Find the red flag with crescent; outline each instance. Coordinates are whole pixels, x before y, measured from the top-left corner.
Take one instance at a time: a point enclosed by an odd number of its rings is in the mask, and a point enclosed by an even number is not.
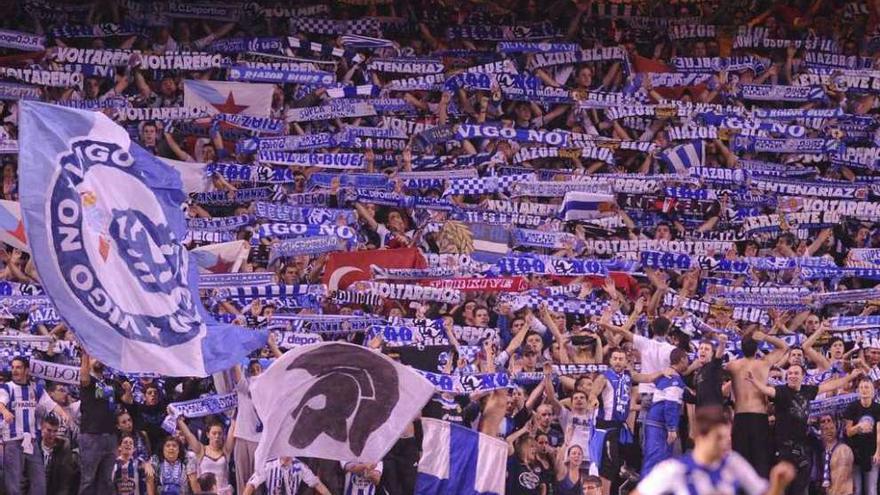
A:
[[[356,281],[367,280],[372,278],[371,264],[385,268],[427,268],[427,263],[418,248],[403,248],[330,253],[324,268],[323,283],[327,285],[330,291],[344,289]]]

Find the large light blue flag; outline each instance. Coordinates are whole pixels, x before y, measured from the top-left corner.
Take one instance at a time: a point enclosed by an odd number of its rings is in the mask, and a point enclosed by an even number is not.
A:
[[[180,173],[130,140],[126,131],[101,113],[32,102],[20,102],[20,190],[25,229],[42,286],[88,353],[104,363],[125,372],[149,372],[175,376],[202,376],[231,367],[266,342],[267,334],[215,322],[208,314],[199,299],[197,267],[182,243],[187,228],[180,204],[185,200]]]

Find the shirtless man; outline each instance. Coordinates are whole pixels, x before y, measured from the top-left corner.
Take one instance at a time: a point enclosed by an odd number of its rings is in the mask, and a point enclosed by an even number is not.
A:
[[[767,412],[768,398],[746,378],[752,376],[758,383],[766,383],[770,367],[780,361],[788,349],[786,343],[775,337],[757,331],[749,335],[744,336],[741,343],[744,357],[731,362],[726,366],[732,375],[732,383],[735,400],[734,406],[735,412],[732,431],[732,448],[743,456],[755,469],[759,475],[766,478],[769,474],[771,455],[769,443],[771,437]],[[763,341],[770,343],[776,348],[764,358],[756,357],[759,343]]]

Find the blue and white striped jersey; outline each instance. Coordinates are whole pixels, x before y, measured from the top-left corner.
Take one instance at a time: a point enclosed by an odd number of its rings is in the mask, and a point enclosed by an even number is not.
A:
[[[758,495],[764,493],[768,486],[767,481],[760,477],[746,460],[735,452],[730,452],[717,464],[710,466],[699,465],[689,453],[676,459],[666,460],[656,466],[637,486],[638,493],[645,495],[732,495],[743,493],[750,495]]]
[[[26,434],[30,434],[36,437],[39,432],[39,425],[37,415],[37,405],[41,406],[43,410],[51,411],[55,408],[56,404],[42,386],[34,382],[29,382],[25,385],[19,385],[11,381],[0,385],[0,401],[15,417],[14,421],[9,425],[9,440],[21,439]]]
[[[377,487],[368,479],[362,475],[346,471],[345,484],[343,495],[377,495]],[[375,468],[381,473],[383,469],[383,465],[380,461]],[[343,468],[351,463],[341,462]]]
[[[266,495],[295,495],[298,491],[301,482],[305,482],[310,488],[316,486],[320,480],[305,464],[294,458],[285,464],[281,459],[274,459],[266,463],[265,469],[254,473],[247,482],[256,488],[265,483]]]

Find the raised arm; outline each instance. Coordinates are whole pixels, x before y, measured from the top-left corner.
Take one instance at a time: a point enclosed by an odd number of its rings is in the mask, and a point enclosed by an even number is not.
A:
[[[846,376],[828,380],[820,384],[818,388],[818,393],[826,393],[843,387],[863,374],[861,370],[856,369]]]
[[[555,390],[552,383],[552,365],[546,361],[543,366],[543,380],[545,396],[548,402],[553,409],[554,413],[558,415],[562,408],[561,404],[556,396]]]
[[[760,342],[763,341],[767,342],[776,348],[776,349],[771,352],[767,355],[767,360],[772,364],[777,363],[789,349],[789,346],[782,340],[774,336],[771,336],[757,330],[753,335],[754,339]]]
[[[802,345],[802,349],[806,358],[817,365],[820,370],[826,370],[831,368],[831,362],[825,356],[815,350],[813,346],[818,339],[828,330],[828,326],[826,322],[825,321],[811,336],[806,339]]]
[[[196,454],[197,458],[201,459],[204,454],[204,447],[200,441],[195,436],[188,427],[186,423],[185,419],[182,415],[177,417],[177,427],[183,434],[187,442],[187,446],[192,452]]]

